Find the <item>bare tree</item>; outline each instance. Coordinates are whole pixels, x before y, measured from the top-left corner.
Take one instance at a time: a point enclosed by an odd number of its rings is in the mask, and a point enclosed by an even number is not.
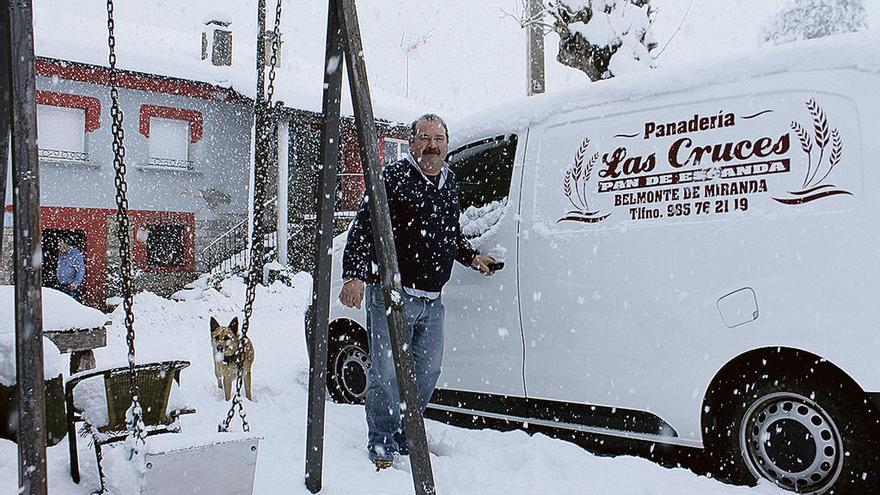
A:
[[[793,41],[818,38],[830,35],[862,30],[867,28],[866,12],[863,0],[795,0],[777,14],[763,29],[764,42],[776,45]]]
[[[541,12],[529,17],[526,0],[519,0],[517,11],[508,15],[514,17],[522,27],[540,25],[548,32],[556,32],[560,38],[557,60],[562,64],[581,70],[593,81],[610,78],[623,73],[654,66],[654,60],[650,52],[658,46],[651,29],[654,13],[649,0],[545,0]]]

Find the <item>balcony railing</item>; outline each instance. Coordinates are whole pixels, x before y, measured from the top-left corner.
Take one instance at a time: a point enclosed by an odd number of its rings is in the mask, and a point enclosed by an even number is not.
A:
[[[168,158],[149,157],[148,164],[152,166],[160,167],[177,170],[192,170],[193,162],[188,160],[166,159]]]
[[[39,149],[38,154],[39,158],[43,158],[51,160],[76,161],[77,162],[87,162],[89,158],[89,153],[63,150],[45,149]]]

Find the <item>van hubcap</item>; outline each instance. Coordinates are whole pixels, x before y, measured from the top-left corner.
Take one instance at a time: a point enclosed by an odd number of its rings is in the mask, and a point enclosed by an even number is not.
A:
[[[367,385],[367,372],[369,364],[369,355],[362,349],[358,346],[353,344],[347,344],[337,353],[334,368],[336,372],[337,382],[342,390],[343,394],[350,400],[355,401],[361,401],[366,397]]]
[[[831,417],[819,406],[808,398],[792,393],[770,394],[756,402],[745,415],[740,435],[740,444],[749,468],[756,477],[768,479],[786,489],[800,493],[818,493],[830,487],[838,478],[842,470],[843,454],[842,440],[838,429]]]

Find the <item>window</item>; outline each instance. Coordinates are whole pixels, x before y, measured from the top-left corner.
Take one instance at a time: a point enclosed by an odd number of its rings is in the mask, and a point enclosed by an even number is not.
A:
[[[39,157],[54,160],[88,162],[88,134],[100,127],[100,102],[97,98],[72,94],[47,91],[37,91],[38,147]]]
[[[463,210],[469,206],[482,207],[489,203],[504,200],[508,196],[517,141],[516,135],[498,137],[477,142],[458,149],[449,154],[448,161],[457,178],[461,192],[461,203]]]
[[[213,66],[232,66],[232,32],[227,29],[230,23],[218,20],[211,20],[206,23],[206,31],[202,31],[201,46],[201,59],[205,60],[210,58]]]
[[[147,266],[153,268],[160,268],[179,267],[183,265],[185,261],[185,225],[177,224],[157,224],[148,226],[148,233],[146,242],[147,248]]]
[[[387,138],[383,138],[383,149],[384,155],[383,166],[387,166],[387,165],[403,159],[406,154],[409,150],[408,142],[404,140],[385,137]]]
[[[230,31],[215,29],[214,32],[214,42],[212,56],[212,64],[216,66],[232,66],[232,32]]]
[[[37,108],[39,156],[45,158],[81,161],[88,161],[85,144],[86,114],[86,109],[38,104]]]
[[[151,117],[150,122],[149,153],[151,164],[185,168],[189,168],[190,164],[189,159],[190,126],[190,121],[171,119],[156,117]]]
[[[140,115],[140,133],[149,139],[149,165],[173,169],[189,170],[193,167],[190,158],[190,144],[201,140],[203,132],[203,117],[200,111],[150,105],[142,105]]]
[[[453,151],[448,157],[448,161],[458,181],[461,194],[460,201],[462,210],[461,221],[462,232],[468,239],[475,239],[490,231],[503,217],[508,198],[517,143],[517,136],[512,135],[497,137],[473,143]]]

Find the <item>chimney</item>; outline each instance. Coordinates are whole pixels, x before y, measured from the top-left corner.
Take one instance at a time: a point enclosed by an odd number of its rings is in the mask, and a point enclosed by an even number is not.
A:
[[[205,27],[202,33],[201,41],[202,45],[201,56],[202,61],[210,59],[211,64],[215,66],[232,66],[232,51],[233,45],[232,32],[229,27],[231,23],[226,21],[213,18],[205,22]]]

